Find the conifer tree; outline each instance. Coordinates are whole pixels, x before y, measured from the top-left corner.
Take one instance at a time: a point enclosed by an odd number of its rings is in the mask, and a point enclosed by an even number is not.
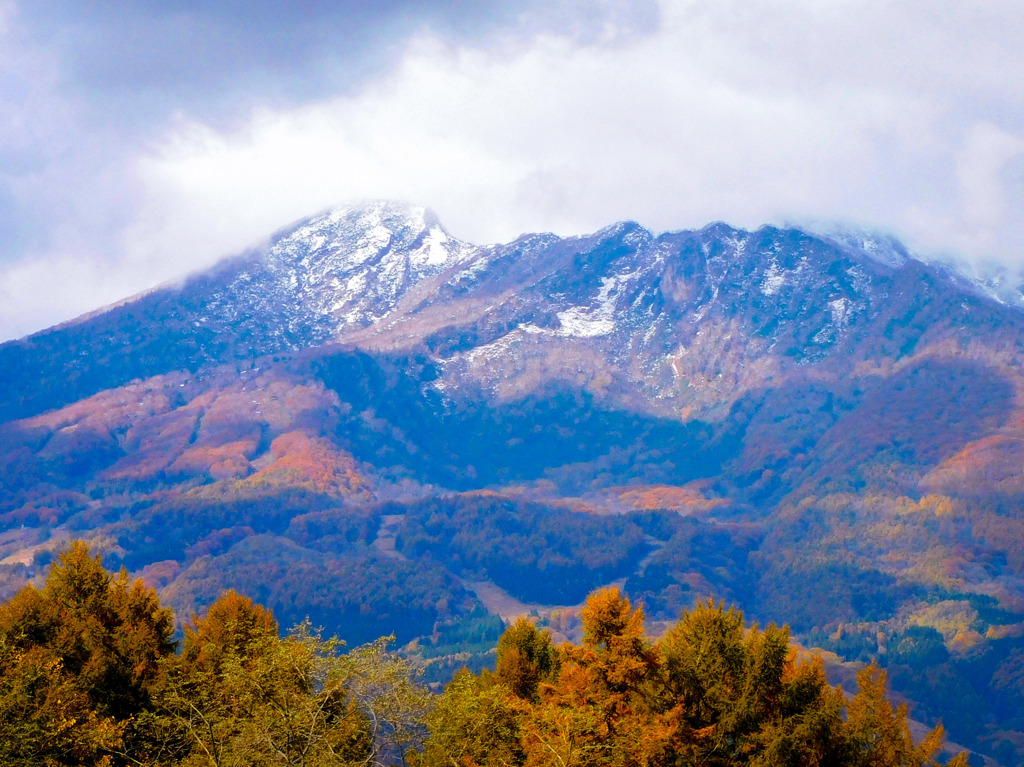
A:
[[[541,687],[539,703],[522,723],[528,765],[558,763],[568,767],[572,765],[645,765],[655,763],[674,731],[673,724],[651,709],[649,682],[657,670],[658,656],[643,635],[643,611],[633,608],[628,599],[615,588],[599,590],[591,595],[581,613],[584,632],[583,644],[577,647],[568,643],[559,648],[560,666],[557,678]]]
[[[819,663],[796,664],[787,629],[770,626],[763,632],[755,628],[745,633],[742,613],[709,600],[686,612],[659,644],[664,661],[665,704],[671,704],[681,723],[676,750],[687,759],[710,765],[817,765],[839,763],[844,745],[841,735],[842,695],[828,686]]]
[[[527,700],[535,699],[540,681],[548,681],[557,671],[557,658],[548,632],[539,630],[529,621],[524,618],[520,618],[507,628],[499,640],[497,648],[496,675],[498,681],[506,686],[518,697]]]
[[[173,652],[171,612],[161,607],[155,593],[139,581],[131,581],[124,571],[113,578],[83,543],[75,542],[55,560],[42,591],[29,585],[0,609],[0,726],[13,735],[3,739],[4,764],[123,764],[147,755],[155,745],[149,742],[148,724],[154,707],[152,696],[159,679],[161,660]]]
[[[920,743],[915,745],[908,723],[907,707],[903,703],[894,710],[886,694],[886,672],[874,665],[869,665],[857,675],[858,692],[849,702],[846,726],[846,736],[850,750],[849,764],[853,767],[934,767],[938,765],[936,757],[943,744],[945,733],[941,724],[931,731]],[[966,755],[962,753],[947,763],[948,767],[967,767]]]

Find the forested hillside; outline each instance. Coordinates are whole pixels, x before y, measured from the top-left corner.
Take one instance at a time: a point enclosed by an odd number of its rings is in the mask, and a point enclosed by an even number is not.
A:
[[[481,669],[506,617],[532,613],[558,640],[580,641],[582,601],[594,590],[613,585],[643,607],[658,632],[708,598],[729,602],[763,625],[787,623],[800,644],[836,654],[829,674],[846,662],[879,664],[915,719],[930,727],[945,721],[953,739],[1003,765],[1017,765],[1024,751],[1024,312],[947,266],[917,259],[889,237],[765,226],[751,232],[716,223],[699,230],[655,233],[627,221],[577,238],[531,233],[504,244],[476,246],[455,239],[427,210],[397,203],[377,202],[324,212],[207,271],[0,348],[0,599],[43,583],[51,559],[72,538],[85,539],[107,564],[141,578],[181,617],[204,612],[229,588],[262,604],[286,627],[306,618],[357,645],[388,634],[433,660],[469,651],[471,668]],[[440,682],[458,663],[439,660],[427,672]]]
[[[862,670],[853,698],[828,685],[819,661],[796,661],[785,627],[748,628],[739,612],[708,601],[694,606],[657,642],[644,635],[644,613],[614,588],[592,592],[582,611],[582,642],[553,644],[550,634],[522,618],[507,628],[497,644],[496,669],[476,675],[464,670],[436,694],[418,682],[415,665],[388,650],[388,638],[350,649],[304,622],[282,637],[271,611],[234,592],[223,592],[204,614],[187,621],[182,642],[174,642],[173,615],[141,581],[108,573],[83,544],[74,542],[52,565],[42,589],[29,586],[0,606],[0,763],[14,767],[34,765],[167,766],[288,765],[353,767],[357,765],[631,767],[710,765],[913,767],[936,764],[944,736],[940,726],[916,743],[910,732],[905,707],[893,708],[886,697],[884,672],[871,665]],[[966,765],[963,754],[947,763]]]

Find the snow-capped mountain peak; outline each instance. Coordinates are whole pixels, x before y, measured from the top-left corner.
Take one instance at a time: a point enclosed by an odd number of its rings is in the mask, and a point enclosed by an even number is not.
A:
[[[255,323],[271,348],[298,348],[326,341],[342,332],[371,324],[392,311],[401,297],[414,285],[470,257],[476,249],[450,236],[430,209],[388,201],[371,202],[332,209],[312,217],[278,234],[264,249],[232,263],[222,279],[210,285],[205,315],[196,323],[211,327]]]
[[[317,266],[340,275],[377,262],[392,252],[401,252],[412,267],[421,270],[444,266],[465,251],[464,244],[451,237],[430,209],[388,201],[374,201],[362,205],[336,208],[311,218],[278,237],[268,250],[267,259],[283,262],[296,259],[304,267]]]

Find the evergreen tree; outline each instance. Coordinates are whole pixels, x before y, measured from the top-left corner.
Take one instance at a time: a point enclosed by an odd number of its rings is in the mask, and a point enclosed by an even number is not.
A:
[[[886,695],[886,672],[871,664],[858,674],[858,692],[849,702],[846,726],[846,737],[850,747],[849,764],[853,767],[936,767],[936,757],[944,741],[944,729],[940,724],[918,744],[914,743],[909,727],[906,704],[902,704],[894,710]],[[967,767],[966,754],[961,754],[946,764],[950,767]]]
[[[422,763],[434,767],[456,766],[461,767],[512,767],[524,764],[525,754],[521,745],[520,716],[529,711],[529,704],[489,673],[476,676],[465,670],[458,672],[442,693],[426,720],[430,731]]]
[[[238,767],[245,765],[288,765],[292,767],[341,767],[366,763],[373,751],[368,722],[349,694],[354,664],[340,653],[341,643],[335,639],[325,640],[304,623],[283,639],[278,636],[277,625],[269,611],[233,591],[224,592],[202,618],[194,617],[187,631],[181,661],[170,668],[163,698],[164,711],[184,740],[183,766]]]
[[[524,618],[520,618],[508,627],[499,640],[497,648],[496,675],[498,681],[505,685],[518,697],[527,700],[535,699],[540,681],[548,681],[557,671],[557,658],[548,632],[539,630],[529,621]]]
[[[139,581],[131,581],[124,571],[113,578],[82,543],[75,542],[55,560],[42,591],[29,586],[0,608],[0,727],[10,736],[0,739],[4,764],[125,764],[148,755],[160,745],[150,741],[149,725],[154,708],[152,695],[159,682],[161,660],[173,652],[171,611],[161,607],[155,593]]]

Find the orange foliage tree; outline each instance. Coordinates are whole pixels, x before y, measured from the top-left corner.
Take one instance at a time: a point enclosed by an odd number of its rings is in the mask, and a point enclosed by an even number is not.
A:
[[[0,764],[95,765],[124,764],[144,756],[149,747],[146,729],[153,711],[162,660],[173,653],[171,612],[161,607],[154,591],[123,572],[112,577],[82,543],[75,543],[55,561],[43,590],[29,586],[0,608],[0,747]]]
[[[915,746],[908,729],[905,709],[884,709],[884,676],[873,670],[862,675],[861,690],[852,700],[845,720],[843,693],[827,684],[820,661],[797,663],[786,628],[747,629],[740,612],[709,601],[694,606],[660,641],[652,643],[643,634],[643,612],[614,588],[592,593],[582,612],[584,635],[581,645],[565,643],[543,664],[528,657],[544,656],[544,634],[523,620],[510,627],[499,645],[498,672],[475,677],[464,671],[443,694],[429,721],[431,732],[421,763],[428,767],[488,767],[502,765],[578,767],[786,766],[919,767],[931,765],[944,736],[940,727]],[[966,764],[963,755],[950,764]]]

